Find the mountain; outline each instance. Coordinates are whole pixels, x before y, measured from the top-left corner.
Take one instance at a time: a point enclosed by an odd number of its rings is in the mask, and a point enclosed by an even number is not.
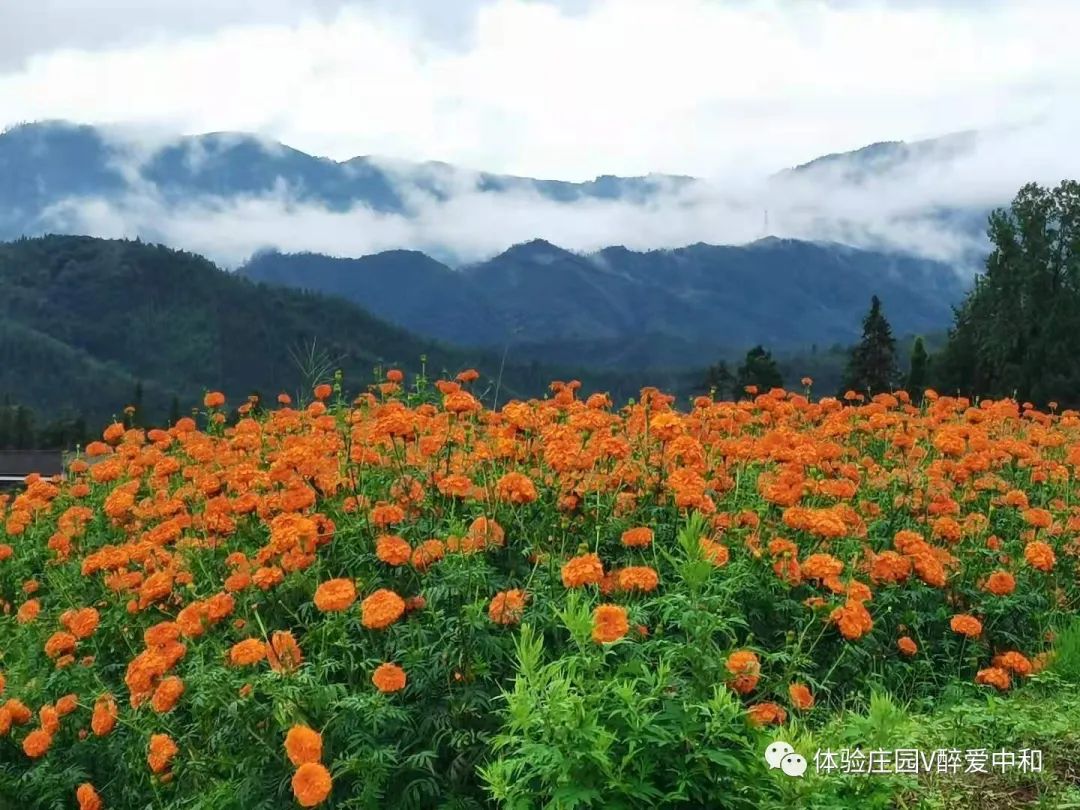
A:
[[[372,382],[375,367],[419,371],[423,361],[429,375],[451,374],[470,366],[483,372],[476,390],[500,397],[542,395],[551,380],[575,377],[573,371],[505,361],[498,353],[452,348],[385,323],[346,300],[257,283],[222,270],[200,256],[138,242],[52,235],[0,244],[0,397],[49,413],[80,413],[92,424],[102,423],[130,403],[137,384],[142,386],[145,413],[163,419],[175,395],[185,408],[198,403],[206,390],[222,390],[235,405],[255,390],[273,398],[280,391],[295,393],[309,386],[308,371],[322,364],[321,379],[341,368],[350,391],[359,392]],[[593,373],[587,379],[590,385],[622,398],[635,394],[645,382],[644,378]]]
[[[256,256],[237,272],[250,279],[342,296],[411,331],[456,344],[495,348],[512,345],[514,357],[550,363],[582,362],[607,368],[689,367],[712,363],[718,354],[734,355],[759,342],[781,351],[810,346],[855,343],[871,295],[878,295],[897,334],[939,332],[952,322],[952,305],[960,302],[969,284],[948,265],[904,255],[860,250],[836,244],[768,238],[743,246],[694,245],[674,250],[639,252],[616,246],[582,256],[539,239],[515,246],[491,259],[454,270],[420,253],[395,251],[354,259],[266,252]]]
[[[604,176],[582,183],[533,179],[465,170],[441,162],[414,163],[363,156],[340,162],[316,156],[246,133],[214,133],[155,142],[133,134],[58,121],[18,125],[0,134],[0,239],[67,231],[85,224],[86,217],[76,217],[75,202],[121,203],[135,199],[169,207],[195,205],[201,200],[230,200],[286,193],[293,204],[316,204],[330,211],[343,212],[360,205],[378,213],[408,214],[416,194],[442,201],[465,188],[483,193],[532,192],[554,201],[622,199],[642,201],[657,190],[693,183],[692,178],[661,175],[627,178]],[[158,234],[149,231],[137,235],[153,240]]]

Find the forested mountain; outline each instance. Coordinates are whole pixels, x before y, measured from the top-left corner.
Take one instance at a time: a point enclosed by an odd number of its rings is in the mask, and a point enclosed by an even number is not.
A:
[[[462,345],[512,346],[516,356],[563,364],[581,358],[598,367],[633,369],[705,365],[719,353],[738,353],[760,342],[782,351],[855,342],[868,300],[876,293],[886,305],[899,334],[941,331],[951,322],[951,306],[962,299],[968,283],[949,266],[927,260],[836,245],[767,238],[743,247],[696,244],[679,250],[639,252],[616,246],[583,256],[540,240],[515,246],[488,261],[454,270],[418,252],[392,251],[351,260],[311,254],[288,255],[272,252],[261,253],[238,272],[249,278],[342,296],[411,331]]]
[[[498,379],[503,400],[512,395],[541,394],[551,380],[565,372],[533,364],[505,363],[498,353],[454,349],[386,323],[346,300],[256,283],[219,269],[202,257],[140,242],[54,236],[0,243],[0,395],[53,416],[62,413],[81,414],[94,424],[121,412],[140,385],[145,411],[164,420],[175,396],[185,409],[198,402],[205,389],[221,390],[237,403],[254,391],[270,397],[281,391],[294,393],[310,384],[313,376],[327,377],[340,367],[352,392],[364,390],[377,367],[419,371],[423,357],[430,376],[476,366],[484,375],[477,385],[492,396]],[[597,371],[590,381],[623,397],[634,394],[645,380],[607,376]]]

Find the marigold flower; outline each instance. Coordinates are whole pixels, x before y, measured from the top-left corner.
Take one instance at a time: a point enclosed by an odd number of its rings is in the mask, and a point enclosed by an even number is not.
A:
[[[63,696],[56,701],[56,710],[60,716],[65,716],[75,711],[78,707],[78,696],[74,693]],[[1,693],[3,688],[0,688]]]
[[[398,594],[391,590],[385,589],[379,589],[362,601],[361,608],[363,626],[370,629],[383,629],[389,626],[401,618],[405,611],[405,602]]]
[[[219,392],[209,392],[204,397],[203,403],[206,408],[211,409],[219,408],[225,404],[226,399],[223,393]]]
[[[503,475],[495,484],[495,495],[498,500],[509,502],[516,505],[528,504],[536,500],[538,496],[535,486],[531,480],[522,473],[512,471]]]
[[[267,653],[266,645],[261,639],[249,638],[236,643],[231,648],[229,652],[229,662],[235,666],[245,666],[257,663],[265,658]]]
[[[844,605],[833,610],[830,615],[830,621],[836,624],[841,634],[849,641],[857,640],[870,632],[873,627],[873,621],[863,602],[859,600],[849,598]]]
[[[976,674],[975,681],[978,684],[991,685],[1001,691],[1007,690],[1011,685],[1011,678],[1008,671],[999,667],[993,666],[988,668],[982,669]]]
[[[329,795],[332,789],[332,780],[329,771],[321,764],[317,762],[308,762],[298,768],[291,781],[292,790],[297,801],[302,807],[313,807],[323,802]]]
[[[412,554],[412,547],[402,538],[395,535],[382,535],[376,539],[376,556],[383,562],[393,566],[400,566],[408,563]]]
[[[355,586],[351,580],[340,578],[327,581],[319,585],[315,593],[314,602],[317,608],[323,612],[333,612],[346,610],[355,602],[357,595]]]
[[[102,695],[95,702],[91,720],[91,728],[95,736],[102,737],[107,735],[114,729],[118,716],[118,707],[111,695]]]
[[[625,547],[637,548],[648,547],[653,542],[654,536],[653,530],[649,527],[639,526],[624,531],[621,536],[621,542]]]
[[[497,624],[512,625],[520,622],[525,608],[526,598],[525,592],[517,588],[497,593],[492,599],[488,611],[490,619]]]
[[[1008,651],[994,657],[992,661],[993,666],[1001,668],[1016,675],[1025,677],[1033,674],[1033,666],[1031,661],[1018,651]]]
[[[965,614],[957,614],[950,619],[950,628],[956,633],[971,638],[975,638],[982,634],[982,625],[980,621],[971,615]]]
[[[809,688],[804,684],[796,682],[789,685],[788,691],[792,706],[801,711],[806,711],[812,708],[815,704],[815,699]]]
[[[405,671],[398,665],[391,663],[385,663],[377,667],[372,676],[372,682],[381,693],[391,693],[399,691],[405,688],[407,679]]]
[[[986,580],[985,587],[987,591],[997,596],[1005,596],[1011,594],[1015,589],[1016,584],[1015,579],[1011,573],[1003,570],[999,570],[992,573]]]
[[[726,670],[734,676],[730,683],[731,687],[740,694],[747,694],[755,689],[759,680],[761,667],[759,657],[751,650],[737,650],[729,655],[725,663]]]
[[[173,709],[186,689],[184,683],[179,677],[170,676],[161,680],[154,692],[151,701],[152,708],[159,713],[167,713]]]
[[[617,578],[618,589],[625,591],[638,591],[649,592],[658,588],[659,578],[657,573],[653,568],[646,566],[624,568],[618,571]]]
[[[79,810],[102,810],[103,804],[96,790],[92,784],[88,782],[84,782],[77,787],[76,794]]]
[[[39,758],[47,752],[52,743],[53,736],[47,731],[43,729],[35,729],[24,738],[22,746],[24,753],[29,757],[33,759]]]
[[[630,629],[626,610],[618,605],[606,604],[596,608],[594,612],[592,638],[598,643],[611,643],[625,636]]]
[[[299,668],[303,661],[302,652],[293,634],[287,631],[276,631],[272,634],[270,644],[267,649],[267,656],[271,669],[277,672],[292,672]]]
[[[175,743],[169,735],[158,733],[151,736],[147,757],[147,761],[151,771],[155,774],[160,774],[167,770],[179,750]]]
[[[308,763],[317,762],[322,758],[322,737],[318,732],[304,725],[293,725],[286,734],[284,745],[288,757],[295,767]]]
[[[1033,567],[1039,570],[1047,572],[1053,569],[1056,561],[1055,554],[1051,546],[1044,542],[1040,541],[1032,541],[1025,546],[1024,552],[1025,560]]]
[[[716,567],[722,567],[728,563],[730,554],[727,546],[707,538],[699,538],[699,546],[705,559]]]
[[[906,656],[910,657],[915,655],[918,651],[918,646],[914,640],[907,636],[902,636],[897,641],[897,646],[900,652]]]
[[[578,587],[590,584],[598,584],[604,576],[602,564],[597,554],[590,553],[571,558],[565,563],[561,571],[561,578],[565,587]]]
[[[780,725],[787,721],[787,713],[782,707],[773,702],[761,702],[748,707],[747,712],[747,716],[750,723],[754,726],[759,727],[767,725]]]

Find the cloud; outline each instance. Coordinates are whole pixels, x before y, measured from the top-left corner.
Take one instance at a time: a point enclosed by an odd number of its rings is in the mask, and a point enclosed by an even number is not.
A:
[[[516,243],[540,237],[571,250],[590,252],[614,244],[640,250],[679,247],[698,242],[743,244],[765,235],[763,217],[767,210],[770,236],[841,242],[862,247],[905,251],[953,263],[962,272],[972,272],[986,246],[983,215],[991,208],[1007,204],[1021,184],[1033,180],[1052,185],[1060,180],[1061,161],[1049,157],[1048,147],[1075,130],[1077,121],[1066,117],[960,139],[954,146],[915,149],[912,157],[853,183],[845,170],[828,161],[801,172],[724,182],[705,180],[687,185],[658,182],[656,192],[643,200],[582,199],[560,203],[522,185],[503,192],[481,191],[479,173],[446,165],[410,163],[398,160],[376,162],[405,204],[405,213],[384,213],[359,204],[343,212],[306,201],[281,178],[271,193],[227,198],[196,195],[177,202],[141,177],[121,199],[70,198],[45,212],[49,229],[111,237],[140,237],[202,253],[228,267],[236,267],[261,248],[275,248],[289,252],[314,251],[341,256],[357,256],[390,249],[412,248],[460,263],[488,258]],[[133,162],[124,168],[125,176],[137,175],[148,150],[126,152]],[[969,219],[959,224],[941,214],[952,210]],[[1016,154],[1032,156],[1019,168],[1009,160]],[[1074,158],[1070,167],[1080,177],[1080,164]],[[192,151],[190,159],[198,161],[206,156]]]
[[[412,160],[435,159],[497,172],[578,180],[601,174],[643,174],[651,171],[723,178],[755,174],[879,140],[920,138],[951,131],[1020,123],[1068,107],[1076,96],[1080,58],[1070,31],[1080,28],[1080,5],[1071,0],[987,4],[754,0],[547,0],[484,0],[396,3],[385,0],[209,0],[95,3],[92,14],[78,0],[42,0],[6,9],[2,45],[34,54],[0,76],[0,109],[8,122],[49,118],[162,126],[186,133],[222,130],[254,131],[312,153],[343,159],[359,154],[389,154]]]

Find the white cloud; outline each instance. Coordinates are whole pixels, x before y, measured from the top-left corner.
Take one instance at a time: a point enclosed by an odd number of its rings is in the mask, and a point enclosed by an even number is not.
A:
[[[717,176],[761,172],[879,140],[908,139],[1029,120],[1071,105],[1078,87],[1080,54],[1070,33],[1080,27],[1080,5],[1071,0],[1029,0],[1023,3],[906,3],[764,0],[601,0],[557,3],[516,0],[393,3],[340,0],[213,0],[94,3],[41,0],[7,9],[2,43],[31,50],[30,59],[0,78],[0,108],[8,122],[48,118],[152,124],[192,133],[213,130],[254,130],[307,151],[342,158],[375,152],[416,160],[438,159],[493,171],[570,179],[654,171]],[[38,6],[65,24],[28,24]]]

